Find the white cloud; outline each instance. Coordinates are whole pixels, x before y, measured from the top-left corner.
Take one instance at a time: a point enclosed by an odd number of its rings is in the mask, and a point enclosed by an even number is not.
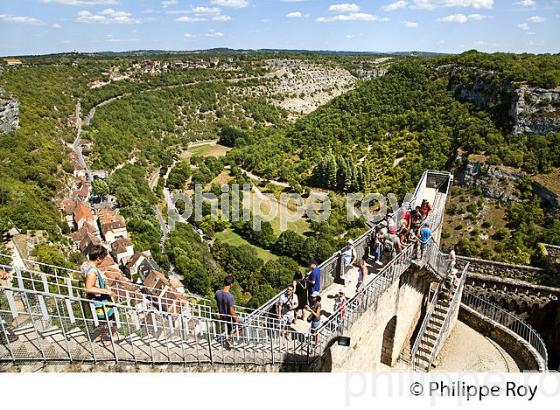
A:
[[[58,29],[62,28],[62,26],[60,24],[56,23],[55,22],[52,26],[53,28]]]
[[[206,37],[219,38],[224,36],[225,35],[221,32],[216,31],[213,29],[212,29],[207,33],[205,35]]]
[[[390,21],[390,18],[386,17],[382,17],[384,18],[380,18],[379,21],[382,22],[386,22]]]
[[[175,21],[180,22],[202,22],[207,21],[207,18],[203,17],[195,17],[187,16],[183,16],[175,19]]]
[[[174,5],[178,4],[178,0],[165,0],[161,3],[163,8],[167,8]]]
[[[529,18],[528,17],[528,21],[532,23],[541,23],[545,21],[545,19],[543,17],[539,16],[533,16]]]
[[[109,5],[118,4],[118,0],[41,0],[42,3],[53,3],[58,4],[75,6],[80,5]]]
[[[515,3],[513,4],[525,7],[531,7],[536,6],[536,1],[532,0],[522,0]]]
[[[477,14],[473,14],[467,15],[460,13],[457,14],[454,14],[446,16],[447,17],[438,18],[439,23],[440,22],[449,23],[465,23],[469,21],[480,21],[485,19],[489,17],[483,15]]]
[[[193,14],[202,15],[216,15],[221,13],[221,9],[217,7],[210,7],[198,6],[200,7],[195,7],[190,10]]]
[[[332,12],[345,13],[355,13],[360,11],[360,8],[357,4],[353,3],[337,3],[339,4],[334,4],[329,7],[328,10]]]
[[[296,12],[291,12],[287,14],[286,15],[287,18],[299,18],[303,17],[302,13],[298,11],[294,11]]]
[[[234,8],[244,8],[248,6],[249,4],[250,3],[246,0],[211,0],[211,3],[220,6]]]
[[[382,9],[385,11],[392,11],[404,8],[406,7],[408,3],[407,2],[403,0],[400,0],[395,2],[387,4],[382,6]]]
[[[43,24],[43,22],[37,18],[24,16],[18,16],[1,14],[0,17],[0,21],[10,23],[23,24],[36,25]]]
[[[402,23],[405,27],[410,28],[417,28],[419,24],[417,22],[411,21],[402,21]]]
[[[318,22],[329,22],[350,21],[375,21],[380,18],[377,16],[365,13],[349,13],[351,14],[338,15],[331,17],[320,17],[315,20]]]
[[[214,21],[223,22],[230,21],[231,19],[231,17],[226,15],[215,15],[217,16],[213,16],[212,19]]]
[[[189,39],[191,38],[194,38],[195,36],[194,34],[190,33],[186,33],[185,32],[184,37]]]
[[[431,9],[451,7],[462,8],[487,9],[491,9],[494,4],[494,0],[413,0],[413,8],[433,10]]]
[[[94,14],[89,11],[85,10],[80,11],[77,16],[76,22],[83,23],[117,24],[137,24],[141,22],[140,20],[132,17],[131,13],[123,11],[118,11],[111,9],[105,9],[98,14]]]
[[[530,28],[528,24],[526,23],[520,23],[522,24],[518,24],[517,27],[522,30],[529,30]]]

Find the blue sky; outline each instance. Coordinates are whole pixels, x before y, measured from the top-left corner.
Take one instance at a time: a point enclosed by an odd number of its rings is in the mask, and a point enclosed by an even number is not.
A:
[[[475,48],[482,51],[541,52],[559,53],[560,49],[560,0],[365,0],[357,1],[305,0],[23,0],[0,0],[0,55],[38,54],[69,51],[115,51],[145,49],[188,50],[219,47],[242,48],[276,48],[322,50],[379,51],[398,51],[419,50],[445,52],[458,52]]]

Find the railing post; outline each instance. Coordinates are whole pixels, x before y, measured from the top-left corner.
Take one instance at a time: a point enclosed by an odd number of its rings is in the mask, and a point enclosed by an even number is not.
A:
[[[213,355],[211,341],[210,331],[210,327],[208,326],[208,322],[206,322],[207,326],[207,337],[209,352],[210,363],[212,364],[214,363],[213,359]]]

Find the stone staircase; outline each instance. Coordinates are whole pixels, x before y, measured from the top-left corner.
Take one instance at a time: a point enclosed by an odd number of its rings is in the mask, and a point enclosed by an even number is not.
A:
[[[450,305],[450,299],[448,299],[446,294],[440,294],[434,309],[429,318],[426,329],[421,336],[414,363],[416,370],[428,372],[436,354],[437,340],[442,330],[446,318],[449,313]],[[412,359],[412,352],[411,354],[411,361]]]

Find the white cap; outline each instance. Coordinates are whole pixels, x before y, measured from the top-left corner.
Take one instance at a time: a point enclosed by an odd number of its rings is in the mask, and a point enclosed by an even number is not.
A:
[[[347,244],[353,245],[354,243],[355,242],[351,239],[350,238],[347,242]]]
[[[312,297],[318,297],[320,296],[320,292],[316,291],[312,293],[311,296]]]

